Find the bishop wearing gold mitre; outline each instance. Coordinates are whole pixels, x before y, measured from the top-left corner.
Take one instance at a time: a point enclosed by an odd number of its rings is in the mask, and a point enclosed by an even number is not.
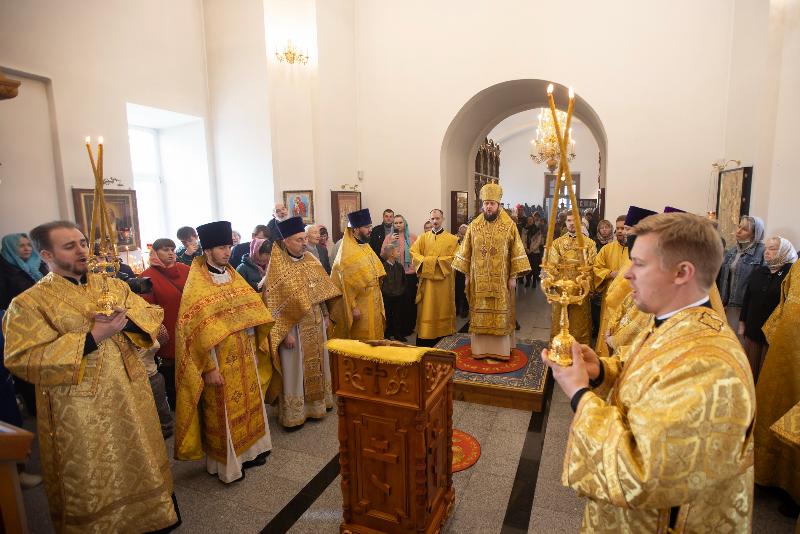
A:
[[[710,308],[709,292],[722,262],[722,243],[716,230],[707,219],[683,212],[649,216],[632,230],[637,236],[630,253],[632,265],[626,274],[637,308],[650,315],[650,321],[624,353],[600,358],[589,348],[575,343],[572,348],[573,363],[565,368],[549,360],[546,349],[541,355],[575,411],[566,448],[561,481],[587,500],[581,531],[596,533],[716,532],[749,533],[752,527],[753,491],[753,427],[756,403],[754,385],[745,353],[725,318]]]
[[[470,311],[471,352],[473,357],[479,359],[489,357],[500,360],[509,360],[512,349],[515,345],[515,301],[516,279],[531,269],[524,246],[514,222],[501,206],[502,189],[498,183],[488,183],[480,189],[483,212],[470,223],[453,262],[453,268],[464,273],[466,290]]]
[[[369,210],[365,208],[348,214],[348,225],[332,266],[331,278],[334,284],[342,292],[342,298],[334,301],[331,306],[331,317],[333,321],[332,337],[337,338],[364,340],[384,339],[385,315],[379,280],[386,274],[381,262],[370,246],[369,241],[372,224]]]
[[[583,241],[583,252],[579,246],[577,233],[580,220],[576,221],[571,211],[566,215],[566,233],[553,241],[546,259],[547,263],[554,266],[559,265],[566,267],[569,275],[572,279],[578,275],[577,266],[584,261],[593,266],[597,251],[595,242],[589,238],[584,236]],[[568,305],[569,330],[578,342],[585,344],[590,343],[592,325],[591,324],[591,302],[588,296],[581,303]],[[561,304],[553,302],[552,306],[551,325],[551,339],[560,331]]]
[[[244,469],[264,464],[272,445],[264,403],[264,389],[269,381],[272,369],[268,341],[268,336],[273,320],[261,297],[228,263],[231,254],[232,236],[231,224],[224,220],[196,227],[204,255],[194,258],[183,293],[176,328],[176,412],[175,457],[179,460],[199,460],[206,456],[206,470],[226,484],[245,477]]]
[[[800,401],[800,339],[797,332],[800,313],[800,261],[796,261],[781,285],[781,301],[762,328],[768,343],[768,349],[756,388],[758,412],[755,429],[755,481],[760,485],[780,487],[786,491],[796,503],[800,505],[800,447],[791,446],[771,433],[770,427]],[[788,432],[788,423],[792,423],[796,439],[800,442],[800,414],[797,409],[784,421],[783,428]]]
[[[328,317],[327,301],[341,295],[318,260],[305,249],[306,241],[305,226],[301,217],[292,217],[277,224],[280,237],[273,246],[267,277],[262,296],[275,321],[270,334],[270,345],[274,370],[268,395],[270,401],[277,396],[279,400],[278,420],[285,427],[299,427],[309,418],[322,419],[328,410],[333,408],[332,384],[329,357],[326,346]]]
[[[2,323],[5,340],[5,365],[10,372],[36,385],[37,423],[44,486],[54,527],[57,532],[142,532],[169,528],[178,522],[172,497],[173,479],[147,374],[137,350],[154,346],[164,311],[148,304],[119,279],[107,279],[107,287],[116,304],[110,317],[99,313],[98,303],[103,285],[102,275],[88,273],[87,261],[90,253],[86,238],[73,222],[57,221],[35,227],[29,234],[42,259],[49,265],[50,273],[12,301]]]
[[[417,312],[417,322],[416,326],[418,346],[433,346],[443,337],[456,332],[455,314],[455,278],[452,264],[458,244],[458,238],[443,228],[443,212],[437,208],[429,212],[432,229],[419,237],[410,248],[413,263],[419,279],[416,296]]]

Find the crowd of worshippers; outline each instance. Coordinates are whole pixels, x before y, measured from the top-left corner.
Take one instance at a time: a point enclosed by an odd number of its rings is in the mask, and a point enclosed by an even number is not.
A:
[[[456,316],[468,317],[472,356],[509,360],[517,324],[514,304],[520,287],[536,287],[548,223],[540,209],[503,210],[499,185],[489,184],[481,190],[482,212],[452,233],[445,229],[445,212],[433,208],[420,236],[411,232],[406,218],[388,208],[374,227],[369,209],[350,212],[343,238],[333,244],[324,225],[306,225],[278,203],[268,224],[256,226],[245,243],[226,220],[177,230],[178,243],[165,237],[153,242],[148,267],[140,276],[151,284],[131,284],[132,272],[101,284],[100,275],[89,272],[90,244],[76,224],[60,220],[3,238],[0,256],[0,310],[5,340],[0,397],[1,420],[22,425],[18,396],[29,413],[37,415],[45,489],[56,530],[67,531],[78,525],[97,531],[170,531],[181,522],[163,439],[173,436],[176,460],[204,460],[207,472],[227,484],[244,479],[247,469],[266,464],[272,445],[265,405],[275,405],[278,423],[291,431],[327,415],[334,403],[326,342],[330,338],[406,341],[415,332],[417,346],[433,346],[456,331]],[[626,432],[613,425],[635,425],[619,414],[604,428],[602,387],[623,377],[621,355],[650,348],[640,337],[687,309],[694,310],[690,323],[715,330],[726,350],[740,350],[753,378],[736,375],[746,391],[762,376],[798,376],[796,348],[786,347],[785,336],[796,324],[789,283],[797,253],[789,241],[776,235],[765,239],[762,220],[744,215],[730,248],[709,220],[668,207],[665,216],[633,205],[612,224],[588,210],[578,222],[569,210],[560,211],[547,261],[574,260],[579,253],[576,235],[584,233],[584,255],[593,263],[592,296],[583,303],[567,307],[576,363],[566,369],[553,365],[545,351],[542,357],[576,409],[575,433],[582,437],[568,454],[564,473],[603,468],[589,442],[607,432]],[[611,503],[609,526],[623,521],[686,521],[679,503],[644,496],[659,483],[635,478],[646,470],[634,453],[618,445],[632,477],[616,484],[640,489],[635,506],[674,512],[665,519],[648,510],[620,519],[627,496],[584,482],[569,484],[584,495]],[[663,315],[646,303],[659,293],[631,287],[647,279],[645,251],[655,235],[666,254],[685,254],[686,281],[670,285],[678,295],[705,297]],[[795,470],[787,483],[783,452],[761,432],[771,468],[756,469],[756,482],[783,487],[800,501],[800,477]],[[784,398],[778,402],[766,393],[758,406],[767,428],[800,399]],[[746,393],[735,427],[751,428],[754,404]],[[100,290],[112,293],[116,305],[110,315],[97,312]],[[736,457],[719,475],[741,476],[748,459]],[[553,333],[557,332],[561,309],[553,304]],[[649,425],[658,420],[658,410],[642,415]],[[781,355],[775,355],[773,340],[781,340]],[[89,480],[102,471],[108,483]],[[607,402],[636,403],[628,396]],[[99,445],[117,439],[120,446]]]

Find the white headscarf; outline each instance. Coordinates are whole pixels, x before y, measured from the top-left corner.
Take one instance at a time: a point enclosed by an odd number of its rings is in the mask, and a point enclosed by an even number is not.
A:
[[[791,242],[784,238],[779,236],[773,236],[767,240],[777,240],[780,242],[779,249],[775,257],[772,261],[766,261],[767,266],[772,270],[776,270],[786,264],[795,262],[798,258],[797,252]]]

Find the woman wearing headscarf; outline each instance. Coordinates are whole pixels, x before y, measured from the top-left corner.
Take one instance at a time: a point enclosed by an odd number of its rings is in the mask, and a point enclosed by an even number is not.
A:
[[[797,259],[797,252],[787,239],[775,236],[766,240],[764,255],[765,265],[757,267],[750,276],[745,289],[739,324],[738,334],[744,337],[744,347],[756,383],[768,348],[762,327],[779,303],[782,283],[792,265]]]
[[[748,280],[753,271],[764,263],[763,257],[765,245],[762,241],[764,236],[764,223],[759,217],[743,216],[735,232],[736,244],[728,249],[725,253],[717,281],[717,285],[726,311],[727,319],[732,329],[737,330],[744,295]]]
[[[3,237],[0,252],[0,310],[7,309],[12,299],[37,283],[48,271],[46,264],[42,262],[38,254],[34,249],[31,241],[25,233],[14,233]],[[36,415],[35,386],[21,379],[17,378],[15,382],[17,392],[22,396],[28,411],[32,415]]]
[[[48,271],[46,265],[40,258],[27,235],[23,233],[5,235],[2,240],[2,247],[0,251],[0,309],[7,309],[9,304],[12,299],[38,282]]]
[[[603,219],[597,225],[597,230],[595,238],[596,247],[598,252],[605,245],[611,242],[615,239],[614,226],[609,220]]]
[[[272,247],[272,241],[265,239],[253,238],[250,243],[250,252],[243,255],[240,265],[235,269],[248,283],[255,291],[260,291],[260,285],[266,273],[267,268],[269,264]]]
[[[403,329],[402,335],[407,336],[413,332],[416,324],[416,308],[415,301],[418,281],[410,252],[410,246],[416,241],[417,236],[409,231],[407,221],[403,215],[395,214],[392,233],[386,235],[381,249],[383,258],[383,248],[389,244],[394,244],[398,250],[398,260],[403,266],[405,274],[405,294],[400,308],[401,322]]]

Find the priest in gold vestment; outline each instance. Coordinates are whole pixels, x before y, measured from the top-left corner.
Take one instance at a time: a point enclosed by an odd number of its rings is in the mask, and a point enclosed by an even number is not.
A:
[[[497,183],[488,183],[481,188],[480,194],[483,210],[470,224],[453,260],[453,268],[464,273],[466,290],[470,312],[471,353],[473,357],[509,360],[511,352],[515,345],[515,313],[516,279],[532,269],[515,223],[501,206],[502,188]]]
[[[305,423],[307,418],[321,419],[333,406],[332,382],[328,351],[326,347],[328,315],[327,301],[341,295],[318,260],[309,252],[305,250],[306,240],[305,226],[301,217],[292,217],[277,224],[280,237],[273,249],[262,296],[275,321],[270,334],[270,345],[274,370],[268,394],[270,402],[276,397],[279,401],[278,420],[285,427],[297,427]]]
[[[204,254],[194,259],[183,291],[176,329],[176,411],[175,456],[177,460],[200,460],[206,457],[206,469],[226,484],[245,477],[244,469],[264,464],[272,446],[264,402],[264,392],[272,373],[268,336],[273,320],[261,297],[228,263],[231,254],[232,234],[230,223],[225,220],[196,227]]]
[[[455,278],[452,264],[458,244],[458,238],[443,228],[443,212],[437,208],[429,212],[432,229],[419,237],[409,249],[419,280],[416,297],[417,311],[417,320],[416,329],[418,346],[434,346],[441,338],[455,333],[456,329],[455,314]]]
[[[787,445],[770,432],[770,427],[792,407],[800,402],[800,338],[798,334],[798,318],[800,314],[800,260],[792,268],[782,283],[781,301],[762,328],[769,346],[756,389],[758,409],[755,431],[755,481],[760,485],[781,487],[792,497],[796,504],[800,504],[800,449]]]
[[[562,368],[548,359],[546,350],[542,355],[575,411],[565,452],[562,482],[588,499],[581,531],[599,533],[663,533],[715,532],[750,533],[753,497],[753,444],[752,427],[755,414],[755,392],[748,362],[739,341],[723,317],[710,309],[709,292],[722,260],[722,244],[716,231],[708,220],[691,214],[659,214],[642,221],[634,228],[637,238],[631,250],[632,266],[626,274],[636,306],[652,317],[624,354],[600,358],[588,346],[573,345],[573,365]]]
[[[38,435],[45,491],[56,532],[133,533],[169,528],[178,521],[172,499],[173,485],[171,470],[146,372],[137,354],[137,348],[153,347],[163,315],[163,310],[149,305],[120,280],[108,279],[108,286],[116,302],[115,313],[109,317],[98,314],[101,276],[87,273],[88,246],[85,238],[72,222],[57,221],[36,227],[30,234],[39,253],[52,272],[12,301],[4,318],[5,364],[9,371],[36,386]]]
[[[588,261],[589,265],[593,265],[597,254],[596,243],[588,237],[584,237],[584,252],[582,253],[578,244],[576,223],[571,212],[566,215],[566,226],[567,232],[553,241],[546,260],[549,265],[567,265],[573,262],[576,266],[583,262],[582,257]],[[588,344],[591,339],[591,302],[588,295],[581,303],[568,305],[569,331],[579,343]],[[551,310],[551,340],[560,330],[561,304],[553,302]],[[578,272],[576,268],[571,271],[573,277],[577,276]],[[594,288],[594,280],[591,287]]]
[[[348,214],[348,225],[332,266],[331,277],[334,284],[342,293],[342,298],[332,302],[330,311],[332,322],[332,337],[362,340],[383,339],[385,327],[385,313],[379,280],[386,275],[382,263],[369,244],[369,239],[372,225],[369,209],[363,209]]]

